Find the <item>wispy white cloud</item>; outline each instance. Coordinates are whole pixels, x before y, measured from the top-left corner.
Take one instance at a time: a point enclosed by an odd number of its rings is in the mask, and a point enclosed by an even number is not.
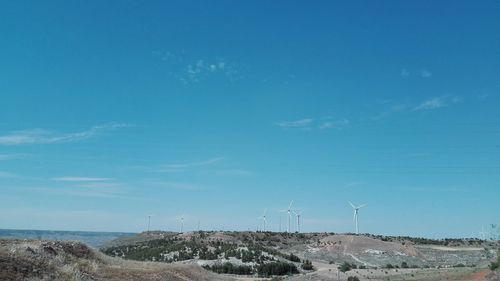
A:
[[[421,110],[431,110],[440,108],[445,107],[447,106],[446,99],[445,97],[435,97],[424,101],[415,107],[414,110],[418,111]]]
[[[217,75],[222,75],[228,77],[233,77],[237,73],[233,66],[226,61],[227,60],[220,59],[209,61],[200,59],[195,62],[188,64],[185,69],[184,75],[181,76],[181,81],[185,83],[194,82],[199,82],[212,76]]]
[[[222,170],[217,172],[217,174],[225,176],[251,176],[255,174],[252,171],[240,169],[229,169],[227,170]]]
[[[317,127],[320,129],[341,129],[346,127],[350,125],[350,121],[346,119],[341,119],[339,120],[328,120],[322,121],[322,123]]]
[[[432,76],[432,72],[426,69],[422,69],[419,71],[417,71],[415,75],[418,77],[423,78],[429,78]],[[401,77],[404,78],[408,78],[408,77],[412,76],[412,72],[411,72],[407,69],[401,69],[400,74]]]
[[[418,111],[423,111],[434,110],[450,106],[450,105],[462,102],[462,98],[459,96],[454,96],[446,95],[442,96],[429,98],[417,104],[408,102],[407,104],[403,103],[396,104],[390,105],[390,107],[381,113],[377,115],[372,117],[371,119],[377,121],[384,118],[394,114],[401,113],[406,113]]]
[[[377,115],[372,117],[371,119],[376,121],[387,117],[393,114],[405,111],[408,107],[408,105],[404,104],[392,104],[394,105],[390,105],[390,107],[381,113]]]
[[[58,177],[52,178],[50,179],[54,181],[71,182],[94,182],[109,181],[113,180],[112,178],[92,177],[75,177],[72,176],[68,177]]]
[[[301,129],[305,130],[320,129],[324,130],[327,129],[340,129],[348,127],[350,125],[350,121],[346,119],[335,119],[331,117],[324,117],[316,119],[308,118],[291,121],[287,121],[275,122],[274,124],[277,126],[288,129]]]
[[[87,188],[111,188],[118,187],[122,186],[122,184],[117,182],[90,182],[88,183],[83,183],[75,185],[78,187]]]
[[[176,58],[176,55],[169,51],[152,51],[152,56],[161,60],[162,61],[167,61],[170,59]]]
[[[212,165],[217,163],[223,160],[225,158],[221,157],[215,157],[210,159],[202,161],[191,162],[183,163],[178,163],[162,165],[160,169],[160,171],[165,172],[181,172],[187,170],[191,168],[206,166]]]
[[[400,73],[400,75],[402,78],[406,78],[410,76],[410,72],[406,69],[402,69]]]
[[[276,122],[275,125],[280,127],[287,128],[302,128],[310,126],[313,122],[314,120],[310,118],[304,118],[306,119],[302,119],[293,121],[286,121]]]
[[[425,69],[422,69],[420,72],[420,76],[423,78],[428,78],[432,76],[432,74],[429,70]]]
[[[36,129],[17,131],[6,135],[0,136],[0,145],[17,145],[40,144],[50,144],[70,142],[78,141],[88,139],[96,136],[106,131],[126,127],[126,124],[116,123],[109,123],[95,126],[85,131],[73,133],[59,133],[41,129]]]
[[[31,188],[32,191],[47,193],[59,194],[71,196],[82,197],[89,197],[112,198],[125,198],[126,193],[121,189],[115,187],[111,187],[105,188],[98,186],[87,186],[87,187],[75,185],[70,188],[53,188],[41,187]]]

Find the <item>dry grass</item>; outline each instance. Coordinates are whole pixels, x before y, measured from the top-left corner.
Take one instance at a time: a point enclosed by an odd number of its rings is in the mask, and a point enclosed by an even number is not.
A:
[[[0,240],[0,281],[19,281],[23,280],[36,281],[143,281],[170,280],[174,281],[207,280],[231,280],[227,277],[218,276],[195,265],[181,265],[147,262],[128,261],[117,258],[113,258],[91,249],[81,243],[71,242],[28,241],[23,240]]]

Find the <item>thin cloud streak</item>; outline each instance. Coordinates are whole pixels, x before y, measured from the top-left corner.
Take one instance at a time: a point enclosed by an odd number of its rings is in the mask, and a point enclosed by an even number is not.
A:
[[[187,170],[191,168],[199,167],[208,166],[215,164],[223,160],[225,158],[221,157],[217,157],[206,160],[194,162],[184,163],[170,164],[162,165],[160,171],[163,172],[181,172]]]
[[[66,188],[63,189],[59,188],[49,188],[41,187],[39,188],[31,188],[30,190],[37,192],[56,194],[67,195],[67,196],[86,197],[111,198],[134,198],[132,197],[127,197],[125,192],[121,190],[114,188],[89,187],[84,189]]]
[[[424,110],[431,110],[440,108],[448,106],[447,105],[447,104],[444,97],[437,97],[433,98],[426,100],[414,108],[415,111]]]
[[[286,121],[276,122],[275,125],[280,127],[287,128],[301,128],[309,126],[314,120],[310,118],[304,118],[306,119],[302,119],[294,121]]]
[[[372,117],[371,119],[377,121],[384,118],[397,113],[406,113],[422,111],[420,112],[439,109],[447,107],[453,104],[460,103],[463,99],[459,96],[451,96],[445,95],[447,96],[442,96],[429,98],[416,105],[398,104],[393,105],[385,111],[377,115]]]
[[[20,131],[16,131],[10,134],[0,136],[0,145],[14,146],[17,145],[42,144],[51,144],[73,142],[89,139],[107,131],[120,128],[127,127],[128,125],[120,123],[109,123],[95,126],[85,131],[73,133],[58,133],[42,129],[33,129]]]
[[[342,119],[338,120],[332,120],[324,121],[317,127],[320,129],[341,129],[346,127],[350,125],[350,121],[346,119]]]
[[[218,175],[227,176],[253,176],[254,174],[254,172],[248,170],[236,169],[230,169],[226,170],[222,170],[217,172]]]
[[[350,121],[346,119],[340,119],[336,120],[331,117],[322,117],[317,120],[310,118],[306,118],[298,120],[293,121],[289,121],[275,122],[274,124],[277,126],[288,129],[302,129],[304,130],[319,129],[323,130],[328,129],[341,129],[346,127],[350,125]]]
[[[78,184],[77,187],[88,188],[111,188],[123,186],[122,185],[121,183],[97,182],[89,182],[91,183]]]
[[[71,182],[91,182],[108,181],[113,180],[112,178],[108,178],[92,177],[55,177],[57,178],[52,178],[50,179],[54,181]]]

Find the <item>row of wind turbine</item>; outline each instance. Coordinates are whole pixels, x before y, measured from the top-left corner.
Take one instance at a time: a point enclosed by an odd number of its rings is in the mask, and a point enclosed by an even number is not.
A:
[[[287,214],[287,227],[286,232],[291,233],[291,224],[292,214],[295,215],[296,221],[296,226],[297,232],[300,232],[300,222],[302,211],[300,210],[296,210],[292,209],[293,203],[293,199],[288,206],[289,207],[278,212]],[[359,210],[368,205],[364,204],[357,206],[352,203],[353,202],[347,201],[353,209],[354,213],[353,222],[355,226],[355,233],[359,235]],[[262,216],[258,217],[258,219],[262,220],[262,230],[266,232],[268,222],[267,219],[267,207],[264,211]],[[280,218],[280,232],[281,230],[281,216]]]

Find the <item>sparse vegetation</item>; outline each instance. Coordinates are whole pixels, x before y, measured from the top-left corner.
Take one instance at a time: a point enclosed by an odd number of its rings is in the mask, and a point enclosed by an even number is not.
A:
[[[313,270],[314,268],[311,261],[307,260],[306,260],[302,263],[301,267],[302,269],[307,270]]]
[[[489,266],[490,270],[495,271],[499,269],[500,269],[500,250],[497,255],[497,260],[493,262],[491,262]]]
[[[344,273],[353,269],[355,269],[358,267],[354,264],[348,263],[349,262],[344,262],[339,268],[340,271]]]
[[[244,265],[234,265],[229,262],[225,262],[227,263],[222,264],[206,265],[202,267],[206,269],[221,274],[219,273],[231,274],[244,275],[248,275],[253,274],[254,270],[253,271],[253,267]]]
[[[258,266],[257,271],[258,271],[258,275],[262,277],[267,277],[275,275],[283,275],[294,274],[298,273],[298,269],[297,268],[294,264],[290,263],[282,262],[272,262],[270,263],[262,264]]]
[[[106,256],[80,243],[73,242],[0,239],[0,280],[11,281],[22,281],[26,280],[39,281],[59,280],[64,281],[81,281],[100,280],[113,281],[136,280],[146,281],[151,280],[168,280],[172,281],[193,280],[201,281],[218,280],[229,280],[229,279],[204,270],[196,265],[184,266],[156,263],[143,263],[123,260]],[[181,276],[189,277],[188,279]]]

